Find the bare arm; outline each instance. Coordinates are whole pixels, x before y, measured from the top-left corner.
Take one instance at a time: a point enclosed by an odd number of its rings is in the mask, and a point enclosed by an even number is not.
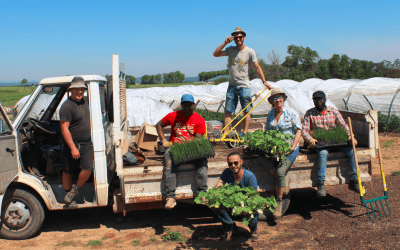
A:
[[[164,148],[168,148],[169,146],[168,141],[165,136],[163,128],[167,126],[162,122],[164,121],[160,120],[156,125],[156,129],[159,136],[162,142],[162,144]]]
[[[272,87],[271,85],[267,83],[262,69],[258,62],[254,62],[256,63],[253,63],[253,65],[259,78],[261,79],[266,88],[271,89]]]
[[[296,133],[294,139],[294,141],[291,148],[291,152],[293,152],[296,148],[297,144],[298,144],[301,137],[301,129],[296,129]]]
[[[216,185],[215,186],[215,187],[219,187],[224,185],[225,183],[220,179],[219,179]]]
[[[71,134],[69,130],[70,122],[64,121],[60,121],[61,132],[67,145],[68,145],[71,150],[71,154],[73,158],[74,159],[76,160],[80,158],[80,154],[73,141]]]
[[[225,46],[233,40],[233,36],[228,36],[223,43],[219,46],[217,48],[214,52],[213,55],[215,57],[219,57],[226,56],[224,52],[222,51]]]

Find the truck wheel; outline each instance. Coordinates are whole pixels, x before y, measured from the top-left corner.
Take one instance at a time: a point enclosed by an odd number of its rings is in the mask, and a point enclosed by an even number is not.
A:
[[[42,205],[36,196],[25,190],[20,189],[12,189],[7,192],[3,199],[0,234],[7,239],[19,240],[28,238],[34,235],[41,227],[43,223],[45,214]]]

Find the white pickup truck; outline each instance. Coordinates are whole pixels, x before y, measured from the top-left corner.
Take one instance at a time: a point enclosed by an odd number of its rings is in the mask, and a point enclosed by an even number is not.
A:
[[[74,76],[63,76],[43,79],[17,116],[11,123],[0,104],[0,119],[2,125],[0,131],[0,197],[1,219],[0,235],[9,239],[23,239],[31,237],[40,229],[45,217],[45,207],[49,210],[65,210],[70,208],[66,206],[63,199],[65,195],[62,184],[61,176],[63,167],[60,152],[61,133],[58,113],[63,101],[67,96],[67,90]],[[129,211],[160,208],[164,206],[165,185],[162,179],[162,156],[147,154],[145,164],[124,167],[122,158],[130,143],[128,138],[126,92],[124,72],[120,68],[118,55],[113,55],[112,80],[107,81],[102,75],[82,75],[88,87],[87,95],[90,103],[91,134],[94,150],[94,169],[92,177],[80,190],[77,200],[78,205],[77,209],[113,205],[113,211],[125,213]],[[312,187],[315,181],[315,155],[300,155],[294,166],[289,173],[292,181],[291,188]],[[194,167],[190,164],[183,164],[178,168],[177,187],[176,193],[178,201],[193,202],[193,190],[196,190]],[[362,179],[365,183],[371,180],[371,152],[375,152],[371,143],[371,125],[361,114],[360,121],[366,129],[361,136],[366,140],[365,147],[360,149],[359,159]],[[327,185],[347,183],[347,161],[341,153],[333,154],[328,160]],[[226,167],[226,156],[232,149],[218,149],[215,158],[209,160],[209,172],[208,187],[214,186],[218,180],[219,176]],[[257,174],[259,192],[274,190],[272,176],[252,159],[245,161],[245,166]],[[38,168],[44,176],[38,176],[28,170]]]

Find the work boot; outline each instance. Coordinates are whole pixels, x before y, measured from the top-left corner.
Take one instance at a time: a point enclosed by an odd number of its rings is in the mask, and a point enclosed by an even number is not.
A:
[[[64,199],[64,201],[68,204],[72,203],[76,197],[77,197],[79,193],[79,189],[77,185],[75,184],[73,184],[71,189],[66,195]]]
[[[283,196],[287,196],[289,194],[290,190],[290,179],[287,175],[285,178],[285,189],[283,195]]]
[[[283,216],[282,209],[282,197],[277,196],[276,198],[277,204],[277,208],[276,206],[275,211],[273,215],[275,220],[279,219]]]
[[[232,229],[224,232],[220,237],[221,240],[224,241],[230,241],[232,237],[233,233],[235,233],[237,229],[237,227],[235,223],[233,223]]]
[[[319,182],[317,185],[318,189],[317,194],[318,197],[324,197],[326,196],[325,187],[325,183],[323,182]]]
[[[358,182],[356,179],[352,179],[349,184],[348,188],[350,189],[348,190],[351,190],[357,193],[360,193]]]
[[[176,200],[177,199],[173,198],[170,197],[166,199],[165,209],[171,210],[172,209],[177,205]]]

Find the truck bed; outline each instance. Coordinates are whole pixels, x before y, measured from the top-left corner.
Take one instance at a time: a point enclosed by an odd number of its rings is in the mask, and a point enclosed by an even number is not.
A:
[[[165,186],[162,178],[163,160],[163,155],[155,155],[154,152],[146,152],[146,160],[143,164],[132,166],[124,166],[122,180],[124,184],[123,196],[120,197],[126,205],[132,204],[131,210],[138,210],[154,208],[163,205],[163,195],[165,195]],[[313,151],[302,149],[287,176],[290,178],[290,189],[309,188],[316,185],[317,167],[317,154]],[[326,185],[344,184],[349,182],[349,165],[348,160],[345,154],[340,152],[331,152],[328,157],[326,176]],[[190,164],[183,164],[178,167],[176,196],[177,200],[185,200],[193,198],[196,187],[194,166]],[[259,163],[260,157],[253,157],[249,159],[244,158],[244,167],[254,173],[257,178],[259,192],[271,191],[275,189],[272,175],[269,174]],[[242,154],[241,149],[218,149],[216,153],[215,157],[208,160],[208,184],[209,188],[213,187],[217,182],[223,170],[227,167],[226,158],[229,153],[233,151],[238,151]],[[362,182],[370,182],[372,170],[371,155],[370,149],[366,148],[357,148],[357,154]]]

